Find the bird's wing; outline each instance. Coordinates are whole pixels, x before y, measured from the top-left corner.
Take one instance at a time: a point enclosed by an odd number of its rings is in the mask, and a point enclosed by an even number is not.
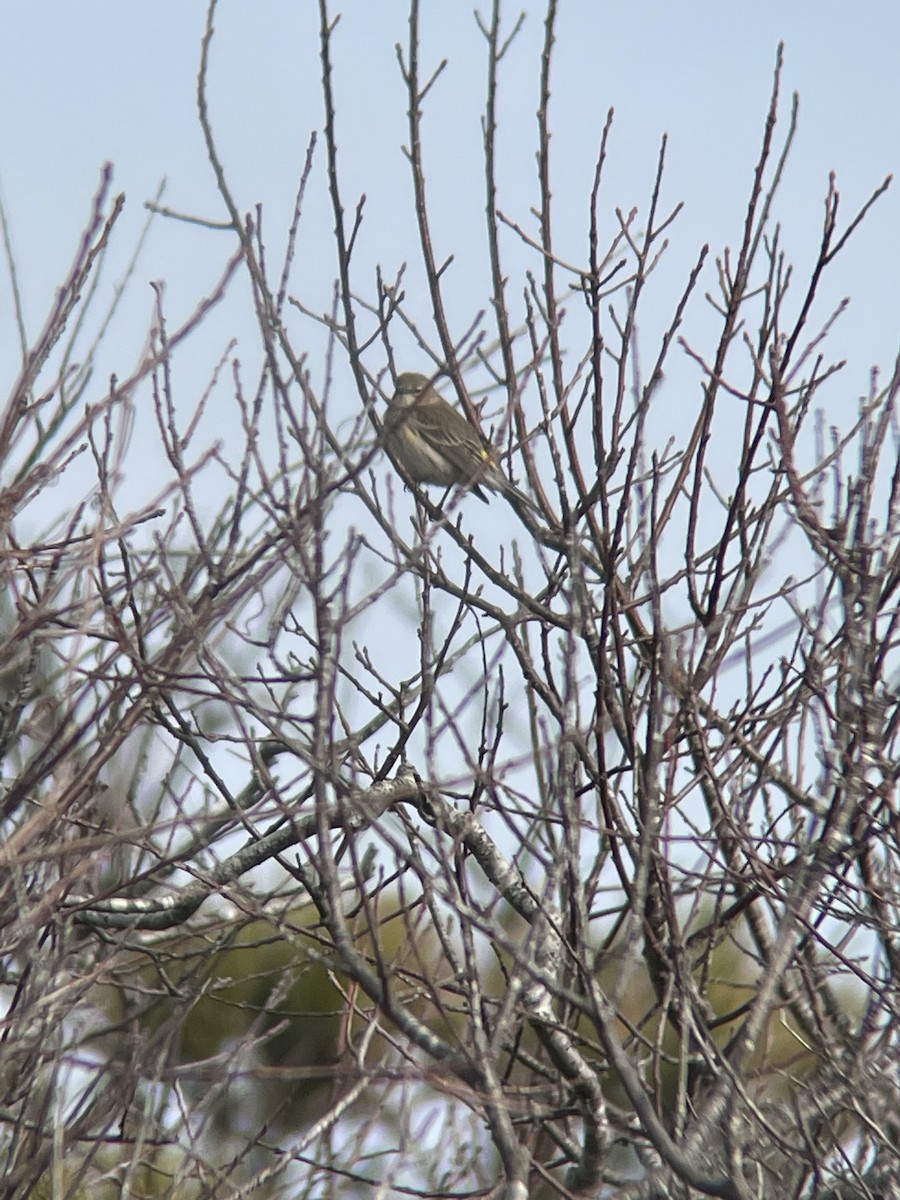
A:
[[[472,475],[484,461],[494,462],[491,447],[476,428],[462,415],[449,406],[440,413],[434,411],[426,404],[417,409],[417,418],[422,435],[458,469]]]

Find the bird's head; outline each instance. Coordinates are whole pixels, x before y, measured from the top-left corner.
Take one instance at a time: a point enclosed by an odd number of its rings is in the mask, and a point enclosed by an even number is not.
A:
[[[428,387],[429,381],[425,375],[415,372],[404,372],[398,376],[393,403],[398,404],[402,407],[407,407],[415,403],[424,390]]]

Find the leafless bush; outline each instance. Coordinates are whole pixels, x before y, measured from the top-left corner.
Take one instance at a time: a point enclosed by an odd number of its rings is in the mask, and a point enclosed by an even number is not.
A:
[[[90,373],[94,278],[119,211],[105,177],[73,268],[37,341],[26,348],[1,421],[4,602],[2,632],[3,1195],[204,1196],[446,1194],[780,1197],[888,1197],[900,1188],[897,1046],[897,614],[900,477],[893,377],[874,377],[849,429],[826,426],[819,392],[853,389],[829,353],[833,317],[819,298],[830,265],[886,185],[849,221],[829,189],[818,258],[804,282],[794,276],[773,213],[795,126],[779,131],[780,60],[743,230],[715,264],[713,294],[696,294],[711,266],[700,252],[659,345],[638,347],[638,317],[678,214],[661,210],[665,146],[647,211],[620,214],[601,195],[611,117],[597,158],[590,241],[576,266],[554,254],[548,96],[555,6],[549,6],[540,116],[538,237],[500,209],[495,111],[505,39],[497,12],[484,30],[490,66],[484,138],[493,290],[470,329],[454,329],[443,302],[446,249],[432,243],[420,121],[434,79],[419,64],[416,5],[401,66],[409,90],[409,150],[433,333],[404,297],[402,276],[358,278],[353,251],[365,208],[342,194],[331,78],[331,21],[322,4],[323,151],[336,226],[337,302],[328,315],[313,310],[291,268],[316,149],[309,147],[287,252],[274,270],[258,226],[232,199],[204,97],[214,2],[200,71],[200,119],[237,244],[216,291],[172,331],[161,292],[140,369],[103,390]],[[493,430],[505,470],[539,502],[540,514],[404,486],[379,447],[381,400],[407,368],[432,370],[442,391]],[[262,367],[254,380],[230,343],[199,402],[178,393],[171,365],[243,274],[249,280]],[[168,477],[148,480],[140,507],[121,512],[121,484],[140,476],[142,447],[130,438],[137,405],[152,406]],[[700,384],[672,420],[669,362],[695,368]],[[84,480],[83,497],[47,522],[49,483]],[[503,251],[515,237],[531,251],[533,275],[506,277]],[[243,430],[243,453],[234,461],[205,430],[222,421]],[[325,333],[324,388],[300,347]],[[704,309],[717,331],[700,345],[685,322]],[[355,412],[333,381],[354,379]]]

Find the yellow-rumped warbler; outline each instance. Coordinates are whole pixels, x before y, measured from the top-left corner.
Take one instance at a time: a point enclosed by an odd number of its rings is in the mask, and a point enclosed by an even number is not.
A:
[[[438,394],[425,375],[406,371],[398,377],[394,396],[388,406],[384,427],[385,444],[389,452],[415,482],[449,487],[453,485],[468,487],[482,500],[488,502],[480,487],[500,492],[539,512],[537,505],[506,478],[496,464],[491,446],[471,423]]]

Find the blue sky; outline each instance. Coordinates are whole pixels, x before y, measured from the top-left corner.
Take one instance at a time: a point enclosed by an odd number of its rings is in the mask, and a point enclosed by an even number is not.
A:
[[[552,88],[554,190],[557,248],[563,259],[584,261],[589,191],[602,124],[611,105],[616,112],[603,196],[605,232],[613,231],[615,207],[646,209],[661,137],[670,137],[663,207],[685,202],[646,308],[642,330],[648,361],[702,243],[713,251],[683,332],[701,346],[707,318],[701,292],[715,287],[714,256],[738,242],[768,101],[777,42],[786,42],[781,128],[785,127],[793,90],[801,97],[799,136],[775,215],[784,225],[784,247],[801,275],[816,254],[829,171],[836,171],[845,220],[900,160],[900,84],[895,59],[900,37],[900,10],[894,2],[870,3],[852,14],[838,3],[595,3],[561,0]],[[196,113],[196,79],[205,14],[204,3],[83,0],[77,5],[35,0],[5,7],[0,57],[0,176],[31,336],[37,332],[76,246],[103,161],[110,160],[127,201],[104,278],[111,289],[145,220],[144,202],[167,177],[166,202],[177,210],[221,220],[224,214],[205,154]],[[210,79],[211,115],[231,186],[243,209],[262,203],[273,259],[282,244],[310,134],[323,128],[316,4],[223,0],[218,9]],[[427,330],[430,314],[417,257],[410,177],[401,147],[407,142],[406,100],[393,47],[408,37],[407,5],[397,0],[348,0],[333,45],[342,180],[347,211],[366,192],[366,220],[358,244],[356,284],[371,296],[376,263],[390,276],[408,259],[407,304]],[[422,73],[445,57],[449,64],[427,100],[424,130],[429,197],[438,256],[456,256],[444,282],[454,331],[460,334],[488,301],[480,122],[484,101],[485,45],[468,5],[423,0]],[[833,357],[849,359],[848,371],[830,400],[850,421],[874,363],[888,371],[899,341],[894,282],[900,267],[900,191],[892,189],[827,277],[816,318],[821,321],[845,293],[854,301],[832,341]],[[184,318],[213,285],[233,244],[230,235],[157,220],[97,374],[127,376],[141,353],[152,312],[151,280],[165,280],[170,322]],[[533,231],[537,88],[544,8],[528,4],[523,30],[507,56],[502,77],[500,207]],[[304,214],[293,291],[314,308],[328,306],[335,272],[321,141]],[[228,339],[248,316],[242,293],[176,363],[186,392],[203,388]],[[7,379],[14,345],[6,277],[0,286],[0,316]],[[325,372],[315,330],[298,326],[315,379]],[[534,266],[509,237],[504,244],[519,296],[522,265]],[[507,28],[520,9],[506,6]]]
[[[779,214],[801,252],[815,242],[828,170],[835,169],[848,211],[895,165],[900,149],[900,85],[895,58],[900,32],[900,10],[893,2],[869,3],[850,14],[841,3],[639,3],[620,5],[562,0],[553,86],[554,138],[561,251],[575,256],[583,247],[585,194],[602,119],[611,104],[617,109],[607,193],[619,206],[644,205],[661,134],[670,136],[668,194],[687,203],[676,239],[690,247],[734,241],[762,128],[777,41],[786,41],[785,93],[801,93],[801,131]],[[141,205],[166,175],[172,206],[221,217],[196,120],[195,84],[205,5],[174,0],[152,3],[87,0],[77,5],[33,0],[5,7],[0,60],[0,175],[33,319],[40,315],[79,231],[101,162],[109,158],[128,200],[126,219],[135,230],[142,221]],[[266,204],[273,233],[289,209],[309,131],[321,128],[316,5],[267,0],[252,4],[224,0],[218,10],[211,93],[213,117],[233,186],[242,205]],[[347,197],[366,190],[371,208],[373,260],[413,256],[410,223],[396,218],[409,204],[409,181],[398,145],[406,139],[404,98],[393,47],[408,36],[405,3],[348,0],[334,42],[343,168]],[[441,203],[441,192],[472,193],[472,212],[481,212],[478,121],[483,102],[484,46],[469,5],[423,3],[423,61],[451,60],[425,115],[435,220],[446,237],[460,241],[458,193]],[[508,59],[505,77],[507,207],[519,187],[520,216],[534,199],[533,162],[537,61],[543,31],[541,6],[526,5],[526,24]],[[897,264],[897,198],[891,195],[859,240],[857,281],[890,279]],[[178,283],[179,251],[161,232],[147,253],[146,275]],[[893,314],[887,303],[870,305],[869,321],[883,331],[882,353],[893,353]],[[570,206],[574,219],[568,237],[563,219]],[[508,5],[509,24],[519,8]]]

